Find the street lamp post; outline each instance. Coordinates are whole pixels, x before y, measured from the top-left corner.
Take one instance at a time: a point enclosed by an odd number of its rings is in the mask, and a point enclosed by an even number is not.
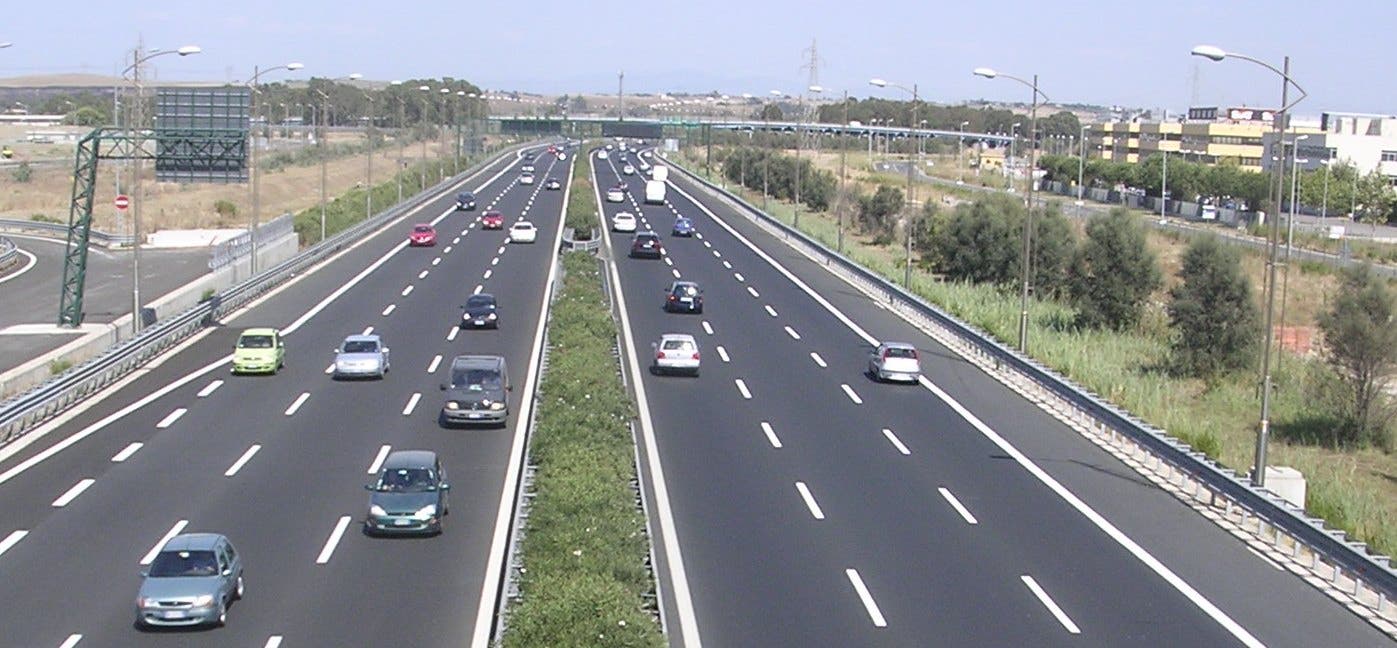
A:
[[[1086,152],[1086,133],[1090,126],[1081,126],[1081,132],[1079,158],[1079,171],[1077,187],[1077,195],[1076,206],[1080,217],[1084,204],[1084,163]]]
[[[403,199],[403,166],[405,162],[405,141],[404,132],[406,99],[399,94],[392,94],[393,98],[398,101],[397,125],[395,138],[399,145],[399,154],[397,158],[397,169],[396,173],[397,181],[397,202],[401,203]],[[390,81],[390,86],[400,86],[403,82],[399,80]]]
[[[957,166],[959,175],[957,185],[964,185],[964,170],[963,149],[965,129],[969,124],[969,121],[961,121],[958,127],[959,131],[957,155]]]
[[[1330,167],[1332,166],[1333,160],[1330,150],[1326,146],[1326,157],[1323,161],[1325,172],[1323,184],[1323,192],[1321,212],[1321,230],[1327,232],[1327,225],[1326,221],[1327,215],[1327,204],[1329,192],[1329,187]]]
[[[258,238],[257,227],[260,217],[260,177],[257,162],[257,143],[255,134],[253,134],[249,148],[249,170],[252,189],[252,208],[248,227],[251,253],[249,263],[249,275],[255,275],[257,270]],[[278,70],[294,71],[302,69],[304,65],[298,62],[294,62],[265,69],[255,66],[253,75],[246,84],[252,90],[250,111],[255,120],[257,112],[257,85],[260,79],[261,75]]]
[[[976,75],[991,79],[1001,76],[1029,87],[1032,91],[1030,138],[1030,154],[1026,203],[1028,208],[1025,218],[1023,242],[1021,307],[1019,329],[1019,350],[1027,354],[1027,340],[1029,319],[1028,302],[1030,287],[1030,264],[1033,215],[1034,169],[1036,165],[1037,111],[1040,101],[1046,103],[1050,99],[1038,89],[1038,76],[1033,74],[1031,82],[1019,77],[1001,73],[989,68],[977,68],[972,72]]]
[[[768,211],[769,195],[769,161],[774,149],[772,138],[769,125],[769,112],[768,108],[771,104],[768,103],[763,109],[764,133],[768,143],[768,149],[766,153],[763,157],[763,212]],[[783,94],[777,90],[770,90],[769,94],[775,97],[779,97]]]
[[[1275,302],[1275,284],[1279,234],[1278,219],[1272,218],[1268,234],[1268,274],[1264,342],[1261,373],[1262,402],[1251,483],[1261,488],[1265,483],[1267,445],[1269,437],[1272,378],[1270,352],[1274,338],[1273,321]],[[1270,70],[1282,78],[1281,107],[1277,113],[1273,128],[1276,143],[1281,144],[1288,110],[1308,95],[1289,75],[1290,60],[1288,56],[1284,57],[1281,69],[1247,55],[1226,51],[1215,46],[1201,45],[1193,48],[1190,54],[1221,62],[1224,58],[1236,58],[1254,63]],[[1273,169],[1275,177],[1272,194],[1272,205],[1279,211],[1284,171],[1283,166],[1278,164]],[[1301,94],[1294,102],[1289,102],[1288,95],[1291,85]]]
[[[427,85],[421,85],[418,89],[423,92],[422,110],[420,123],[424,129],[421,141],[421,146],[422,154],[419,164],[421,183],[420,189],[426,190],[426,168],[425,164],[427,157],[427,138],[426,133],[428,102],[431,96],[431,88]]]
[[[913,170],[914,162],[909,152],[909,159],[907,163],[907,174],[906,217],[904,223],[905,253],[904,280],[904,286],[910,290],[912,258],[912,234],[915,204],[915,198],[913,180]],[[882,88],[891,86],[910,93],[912,97],[910,107],[909,132],[915,128],[919,98],[918,87],[915,83],[910,89],[904,86],[890,83],[882,78],[874,78],[869,81],[871,85]]]
[[[130,72],[136,98],[130,109],[131,114],[127,124],[128,135],[133,150],[134,176],[133,180],[134,196],[132,214],[132,335],[139,333],[142,327],[140,285],[141,216],[144,198],[142,177],[145,143],[145,129],[143,87],[141,79],[141,68],[144,63],[160,56],[176,54],[182,57],[200,53],[202,48],[193,45],[183,46],[176,50],[154,51],[146,52],[140,44],[132,51],[131,64],[122,72],[122,78]],[[2,43],[0,48],[8,47],[10,43]]]
[[[1015,122],[1011,125],[1010,138],[1010,151],[1003,168],[1007,190],[1013,191],[1012,174],[1012,169],[1013,161],[1018,156],[1016,151],[1018,132],[1021,126],[1021,122]]]
[[[840,180],[837,216],[837,251],[843,253],[844,225],[843,212],[846,207],[845,202],[847,198],[846,185],[847,130],[849,123],[849,99],[848,92],[846,89],[843,93],[843,120],[841,124],[840,155]]]

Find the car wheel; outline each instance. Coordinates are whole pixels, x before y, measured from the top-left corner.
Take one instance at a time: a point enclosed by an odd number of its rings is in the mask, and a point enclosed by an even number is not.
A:
[[[692,372],[692,376],[697,378],[700,374],[700,370],[696,367]]]
[[[245,588],[243,576],[239,575],[237,579],[234,595],[235,600],[240,600],[244,597]]]
[[[695,311],[696,314],[702,314],[703,312],[703,307],[699,306]]]

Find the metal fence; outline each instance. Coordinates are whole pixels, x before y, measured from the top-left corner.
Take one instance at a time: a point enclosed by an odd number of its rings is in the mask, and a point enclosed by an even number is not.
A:
[[[0,446],[8,443],[48,419],[114,382],[225,313],[230,312],[357,241],[372,230],[408,211],[434,199],[461,180],[498,163],[528,143],[522,143],[506,149],[490,159],[422,191],[401,203],[357,224],[277,265],[172,317],[158,321],[134,337],[111,347],[101,354],[25,392],[0,403]]]
[[[18,249],[15,243],[10,239],[6,237],[0,237],[0,270],[6,269],[19,258]]]
[[[211,247],[208,264],[209,270],[216,270],[232,263],[249,254],[252,248],[251,244],[252,238],[249,233],[245,232]],[[289,213],[285,213],[257,227],[257,236],[264,246],[288,236],[294,235],[294,216]]]
[[[1365,544],[1349,539],[1344,531],[1328,528],[1323,520],[1315,518],[1268,491],[1252,487],[1248,480],[1170,435],[1067,380],[1049,368],[964,323],[948,313],[760,210],[751,204],[671,161],[693,183],[725,200],[754,222],[904,315],[919,317],[949,334],[942,341],[950,341],[993,373],[1011,374],[1037,395],[1062,402],[1069,411],[1065,416],[1103,436],[1121,437],[1145,452],[1154,471],[1167,472],[1171,484],[1177,480],[1193,490],[1185,496],[1212,505],[1221,500],[1230,516],[1239,508],[1242,528],[1299,558],[1302,545],[1309,550],[1312,573],[1323,571],[1334,586],[1344,580],[1350,599],[1383,615],[1391,612],[1392,599],[1397,596],[1397,575],[1386,556],[1369,553]]]

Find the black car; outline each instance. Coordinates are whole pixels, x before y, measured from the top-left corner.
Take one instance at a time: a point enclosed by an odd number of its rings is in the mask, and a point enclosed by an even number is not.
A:
[[[527,160],[534,160],[536,156],[537,155],[533,152],[529,152],[525,154],[524,159]]]
[[[561,190],[561,184],[558,180],[553,178],[549,178],[544,185],[545,190]]]
[[[652,231],[638,233],[633,237],[629,255],[633,258],[645,257],[659,259],[662,255],[662,244],[659,236]]]
[[[472,192],[462,192],[457,194],[456,199],[456,209],[458,210],[473,211],[476,207],[476,200]]]
[[[663,308],[668,312],[687,312],[699,314],[703,313],[703,302],[702,291],[697,283],[689,281],[675,281],[666,292],[666,300]]]
[[[465,328],[473,327],[478,328],[488,328],[497,329],[499,322],[499,313],[497,301],[494,295],[489,293],[479,293],[469,297],[463,307],[463,312],[460,327]]]
[[[436,452],[421,450],[398,450],[388,455],[376,480],[364,487],[371,492],[367,514],[364,521],[364,531],[369,534],[440,534],[442,517],[448,513],[447,492],[451,489]]]

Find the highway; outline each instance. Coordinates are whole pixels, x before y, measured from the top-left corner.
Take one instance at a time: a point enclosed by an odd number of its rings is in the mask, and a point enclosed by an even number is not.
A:
[[[475,631],[479,608],[495,609],[491,559],[502,550],[497,524],[511,461],[517,459],[541,331],[540,315],[559,235],[564,192],[541,189],[548,174],[566,179],[571,163],[539,155],[537,185],[518,185],[520,161],[512,154],[463,183],[480,198],[478,211],[455,212],[452,190],[230,317],[128,380],[76,415],[62,417],[32,444],[0,448],[0,599],[10,602],[0,610],[1,643],[18,646],[163,645],[237,646],[466,645]],[[228,627],[206,632],[140,632],[132,626],[142,558],[167,535],[180,530],[224,532],[244,556],[247,595],[230,609]],[[432,538],[372,538],[360,532],[374,466],[391,449],[432,449],[440,454],[453,489],[443,535]],[[436,422],[450,358],[463,353],[501,354],[512,373],[511,420],[504,429],[442,429]],[[372,329],[391,348],[392,370],[384,381],[336,382],[328,374],[333,349],[345,336]],[[227,361],[238,331],[251,326],[281,326],[288,343],[287,366],[275,376],[230,376]],[[461,304],[473,291],[496,293],[502,313],[499,331],[457,330]],[[478,218],[491,206],[505,213],[507,224],[526,217],[540,227],[538,244],[508,244],[505,231],[481,231]],[[435,222],[439,238],[436,247],[407,248],[406,234],[416,222]]]
[[[1201,516],[1071,430],[725,206],[699,192],[694,183],[671,172],[667,205],[639,205],[644,177],[631,176],[628,203],[605,205],[606,216],[630,210],[663,237],[667,254],[660,260],[626,258],[630,234],[609,234],[639,374],[637,391],[654,437],[641,436],[660,461],[642,465],[648,481],[662,466],[666,496],[654,506],[671,509],[682,562],[667,554],[660,569],[671,619],[682,618],[683,599],[690,598],[698,635],[706,645],[910,646],[917,645],[1009,646],[1106,645],[1252,646],[1387,645],[1387,639],[1347,610]],[[864,373],[869,348],[884,339],[915,343],[920,350],[924,379],[918,386],[875,384]],[[665,332],[692,333],[699,341],[703,363],[701,378],[649,374],[649,343]],[[704,286],[703,315],[667,314],[661,308],[663,289],[679,277]],[[700,237],[686,240],[669,236],[676,213],[695,219]],[[597,187],[603,191],[617,181],[615,158],[597,161]]]

